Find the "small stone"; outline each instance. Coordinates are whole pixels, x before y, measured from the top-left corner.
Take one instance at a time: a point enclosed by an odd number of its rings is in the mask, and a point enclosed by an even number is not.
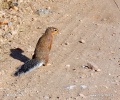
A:
[[[120,75],[117,75],[117,78],[120,78]]]
[[[69,45],[70,44],[66,42],[65,45]]]
[[[97,65],[93,63],[89,62],[88,62],[86,67],[92,70],[95,70],[97,72],[101,71],[101,69],[99,69]]]
[[[18,4],[17,2],[9,1],[8,3],[9,9],[12,9],[16,11],[18,10],[18,6],[17,8]]]
[[[87,98],[86,97],[85,95],[80,93],[79,96],[83,98]]]
[[[35,91],[38,93],[39,93],[39,91]]]
[[[71,70],[76,71],[76,69],[74,68]]]
[[[86,89],[88,87],[85,85],[81,85],[80,88],[82,89]]]
[[[94,71],[99,72],[102,71],[100,70],[102,69],[98,69]]]
[[[56,98],[59,99],[59,97]]]
[[[13,35],[17,34],[17,30],[12,30],[11,33]]]
[[[51,98],[48,96],[44,96],[44,99],[46,100]]]
[[[115,51],[111,51],[111,54],[115,54]]]
[[[8,22],[8,26],[11,26],[12,24],[12,22]]]
[[[67,86],[66,89],[70,90],[75,88],[77,86],[75,85],[69,85],[71,86]]]
[[[85,68],[87,67],[84,65],[80,67]]]
[[[38,12],[35,12],[39,15],[48,14],[52,13],[52,11],[50,11],[50,7],[46,8],[43,8],[36,11]]]
[[[69,64],[65,66],[69,68],[71,66]]]
[[[4,33],[2,36],[3,38],[10,39],[12,36],[11,32],[7,32],[9,33]]]
[[[11,8],[16,11],[18,11],[18,7],[14,6]]]
[[[79,42],[79,43],[83,43],[84,45],[85,41],[86,40],[81,39]]]

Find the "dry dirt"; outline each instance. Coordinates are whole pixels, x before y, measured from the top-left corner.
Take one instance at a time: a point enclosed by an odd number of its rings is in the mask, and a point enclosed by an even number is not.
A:
[[[0,26],[0,100],[120,100],[120,0],[18,0],[18,9],[8,9],[5,4],[0,7],[0,22],[5,21],[9,24]],[[35,46],[40,36],[44,33],[45,29],[50,26],[53,26],[58,28],[61,33],[55,36],[50,56],[49,65],[35,69],[29,73],[21,75],[19,78],[12,75],[16,70],[16,68],[23,64],[27,60],[31,58],[33,54]],[[97,72],[84,66],[91,62],[95,64],[101,71]],[[1,0],[0,3],[3,4]]]

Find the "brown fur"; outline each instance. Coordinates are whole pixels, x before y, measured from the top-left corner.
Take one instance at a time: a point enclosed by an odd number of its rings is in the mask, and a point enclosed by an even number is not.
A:
[[[51,48],[54,34],[57,34],[58,33],[58,29],[53,27],[48,27],[45,32],[40,38],[38,41],[38,42],[35,49],[34,54],[32,58],[32,59],[36,59],[44,62],[44,65],[47,65],[49,59],[49,55]]]

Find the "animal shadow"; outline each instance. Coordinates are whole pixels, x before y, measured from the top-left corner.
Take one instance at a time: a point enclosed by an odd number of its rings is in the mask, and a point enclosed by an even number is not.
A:
[[[31,60],[29,58],[22,54],[24,51],[22,49],[18,48],[14,49],[10,49],[11,52],[10,56],[14,58],[15,59],[20,60],[20,61],[25,63],[26,61]]]

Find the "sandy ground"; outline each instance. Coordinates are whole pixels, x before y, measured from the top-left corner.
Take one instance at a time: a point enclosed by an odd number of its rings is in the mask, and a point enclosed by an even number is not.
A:
[[[0,21],[7,20],[9,25],[1,25],[0,28],[0,100],[64,100],[120,100],[120,0],[18,0],[18,11],[15,9],[1,8],[0,13]],[[20,77],[14,77],[13,74],[18,66],[22,65],[26,60],[31,59],[37,42],[40,36],[44,33],[45,29],[50,26],[53,26],[58,28],[61,33],[55,36],[50,56],[49,65],[35,69],[29,73],[21,75]],[[90,62],[94,63],[101,71],[97,72],[85,67]]]

